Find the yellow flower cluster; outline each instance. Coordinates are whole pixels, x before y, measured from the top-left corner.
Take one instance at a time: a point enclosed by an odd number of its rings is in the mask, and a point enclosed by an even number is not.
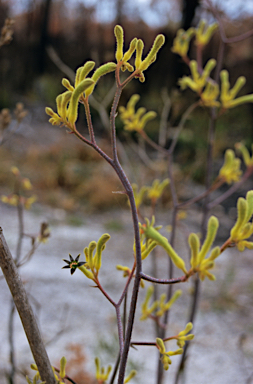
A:
[[[108,73],[115,71],[116,67],[115,63],[110,62],[100,66],[94,73],[91,78],[86,78],[87,76],[95,66],[95,62],[91,61],[88,61],[81,67],[77,69],[75,79],[75,83],[73,87],[68,80],[64,78],[62,81],[62,85],[68,90],[56,97],[57,110],[57,114],[50,108],[46,107],[46,112],[50,117],[49,122],[53,125],[58,125],[62,124],[66,126],[71,130],[75,130],[74,126],[78,116],[78,106],[80,102],[85,102],[93,91],[96,84],[100,77]]]
[[[85,248],[84,249],[84,253],[86,257],[86,264],[79,267],[78,268],[84,273],[86,277],[93,280],[97,278],[100,269],[102,264],[102,253],[106,246],[106,242],[110,239],[110,235],[108,234],[103,234],[100,238],[97,243],[94,241],[90,242],[89,246]],[[93,254],[96,248],[96,251],[94,256]]]
[[[242,172],[240,168],[241,164],[241,160],[240,159],[235,157],[235,154],[233,150],[229,149],[225,151],[225,158],[224,163],[219,172],[218,179],[222,179],[223,180],[228,184],[239,181]]]
[[[170,358],[171,356],[178,355],[183,353],[183,349],[181,348],[180,348],[175,351],[167,351],[166,353],[166,349],[163,340],[160,338],[156,338],[156,345],[161,355],[161,361],[163,365],[164,370],[168,370],[169,368],[169,366],[172,362]]]
[[[206,276],[211,280],[215,280],[215,276],[208,271],[213,268],[215,264],[214,261],[220,254],[220,247],[213,248],[211,252],[209,257],[205,258],[209,252],[212,245],[215,239],[219,224],[218,220],[215,216],[211,216],[208,222],[207,234],[204,243],[200,248],[200,241],[198,236],[194,233],[190,234],[188,240],[189,245],[191,250],[191,259],[190,261],[192,269],[188,273],[194,272],[198,272],[200,280],[204,280]]]
[[[195,37],[195,41],[196,45],[202,47],[207,45],[218,26],[217,23],[211,24],[213,25],[208,26],[206,20],[201,20],[200,24],[199,24],[198,28],[190,28],[186,31],[179,29],[173,43],[172,52],[176,53],[182,57],[182,58],[186,58],[189,49],[189,45],[191,40],[194,35]]]
[[[15,192],[7,196],[6,195],[2,195],[0,199],[4,203],[13,206],[17,206],[20,204],[26,209],[30,209],[33,203],[37,200],[37,196],[33,194],[29,197],[25,197],[26,191],[32,190],[33,186],[28,178],[22,178],[19,169],[16,167],[14,165],[11,169],[12,174],[14,175],[16,179],[15,188]]]
[[[124,54],[123,50],[124,46],[124,35],[123,28],[117,24],[114,29],[114,33],[116,38],[117,47],[115,56],[118,64],[120,62],[122,71],[129,70],[127,71],[133,72],[134,70],[133,66],[128,63],[132,56],[134,52],[136,52],[135,65],[136,77],[142,82],[146,81],[143,72],[156,60],[157,54],[160,49],[165,41],[165,37],[161,34],[156,37],[154,42],[148,54],[144,60],[142,60],[142,56],[144,47],[144,42],[140,39],[134,38],[131,42],[128,51]]]
[[[149,303],[154,291],[154,287],[153,286],[149,286],[147,290],[145,299],[141,307],[141,311],[142,315],[141,314],[140,320],[145,320],[151,316],[153,313],[153,316],[158,317],[162,317],[171,307],[178,298],[182,295],[182,291],[180,290],[175,291],[175,292],[171,298],[168,302],[165,302],[166,298],[166,294],[162,294],[159,299],[159,300],[154,301],[150,307]]]
[[[97,356],[95,359],[96,371],[96,378],[98,383],[101,384],[102,384],[107,380],[112,369],[112,367],[113,366],[109,365],[106,370],[105,369],[104,367],[100,367],[100,360]]]
[[[135,106],[138,101],[140,97],[139,95],[135,94],[130,98],[130,99],[127,104],[126,108],[122,106],[119,107],[119,109],[120,117],[124,124],[124,129],[128,131],[138,131],[143,130],[148,121],[153,119],[156,117],[156,113],[154,111],[150,111],[146,113],[146,109],[142,107],[135,111]]]

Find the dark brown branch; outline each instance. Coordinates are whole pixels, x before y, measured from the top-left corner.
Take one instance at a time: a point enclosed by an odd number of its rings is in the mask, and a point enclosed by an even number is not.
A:
[[[24,329],[26,334],[29,345],[42,380],[49,384],[56,384],[50,362],[46,351],[43,342],[38,326],[27,296],[26,292],[11,254],[3,234],[2,228],[0,228],[0,265],[8,285],[21,320]]]

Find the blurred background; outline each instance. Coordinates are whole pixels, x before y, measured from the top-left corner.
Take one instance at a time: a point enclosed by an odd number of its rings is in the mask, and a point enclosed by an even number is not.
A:
[[[144,55],[149,50],[156,35],[162,32],[166,38],[166,44],[159,53],[158,61],[146,72],[146,80],[143,84],[136,80],[132,81],[124,91],[120,103],[124,106],[133,93],[140,93],[141,99],[137,106],[155,110],[158,118],[147,125],[147,132],[152,139],[158,140],[160,119],[166,103],[169,104],[168,126],[176,126],[187,107],[195,101],[196,95],[190,91],[179,92],[178,79],[189,71],[179,56],[172,53],[171,47],[178,28],[187,29],[191,26],[197,26],[201,18],[214,23],[214,9],[221,19],[228,37],[236,36],[253,28],[253,10],[252,1],[237,2],[231,0],[222,2],[191,0],[99,0],[30,0],[24,1],[0,0],[0,26],[4,26],[5,18],[12,18],[14,32],[12,41],[0,49],[0,109],[9,108],[13,117],[16,102],[22,102],[28,114],[19,126],[13,120],[9,128],[10,133],[15,131],[15,135],[6,133],[0,150],[0,183],[8,189],[8,169],[18,163],[33,182],[41,199],[48,204],[59,205],[68,210],[74,210],[89,199],[89,206],[98,209],[105,209],[119,203],[111,193],[111,184],[118,188],[117,180],[112,175],[108,176],[97,155],[76,141],[66,137],[64,128],[52,128],[44,111],[45,106],[55,107],[55,97],[64,90],[60,82],[63,77],[71,78],[77,68],[89,60],[94,60],[98,66],[108,61],[114,61],[115,41],[113,30],[116,23],[121,24],[125,31],[125,43],[127,47],[133,37],[142,38],[145,43]],[[208,111],[198,108],[187,122],[176,149],[175,158],[183,179],[187,176],[199,183],[203,183],[205,170],[206,128],[208,123]],[[247,104],[239,108],[232,109],[218,120],[216,152],[219,167],[225,149],[242,140],[249,146],[253,138],[253,113],[252,104]],[[247,80],[241,94],[253,93],[252,67],[253,63],[253,37],[237,43],[226,45],[223,67],[229,70],[231,85],[243,74]],[[108,119],[113,92],[114,79],[111,74],[101,79],[94,93],[95,103],[90,103],[96,135],[108,145]],[[117,125],[118,135],[130,157],[148,167],[148,171],[139,170],[124,155],[120,160],[127,166],[131,181],[146,182],[146,177],[151,180],[154,176],[154,167],[145,157],[132,152],[137,140],[135,133],[130,135],[123,132],[122,123],[118,118]],[[217,32],[204,52],[204,61],[217,56],[219,37]],[[86,128],[84,111],[80,110],[79,129],[84,133]],[[107,121],[102,120],[98,105],[102,103],[107,114]],[[97,176],[102,168],[103,196],[98,192],[101,184]],[[190,57],[195,59],[195,47],[192,43]],[[148,146],[149,153],[152,158],[152,150]]]

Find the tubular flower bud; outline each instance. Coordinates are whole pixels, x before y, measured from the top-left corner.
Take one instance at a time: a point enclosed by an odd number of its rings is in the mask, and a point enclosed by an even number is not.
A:
[[[85,95],[86,98],[92,93],[96,84],[100,78],[101,77],[111,72],[115,71],[115,70],[117,66],[115,63],[111,62],[107,63],[102,65],[96,70],[91,78],[92,81],[93,79],[93,84],[86,90]]]
[[[165,312],[169,310],[174,303],[182,294],[182,290],[177,290],[173,295],[170,300],[166,303],[165,304],[166,295],[164,294],[161,295],[158,304],[159,308],[155,315],[156,316],[160,317],[164,315]]]
[[[165,39],[164,35],[161,34],[156,37],[152,47],[146,58],[143,60],[139,68],[137,69],[140,69],[142,71],[146,70],[156,59],[157,54],[160,49],[164,44],[165,43]]]
[[[124,54],[124,34],[123,30],[121,26],[117,25],[114,29],[114,33],[116,38],[116,53],[115,55],[117,63],[120,63],[120,67],[122,71],[125,71],[126,69],[131,72],[134,70],[133,66],[128,63],[128,62],[136,50],[135,66],[135,71],[137,72],[135,78],[137,78],[142,82],[146,81],[143,72],[145,70],[155,61],[158,52],[164,43],[165,39],[163,35],[158,35],[155,39],[150,51],[144,60],[142,60],[142,56],[144,47],[144,42],[140,39],[134,38],[131,42],[128,50]]]
[[[251,151],[252,155],[250,157],[250,154],[248,150],[244,144],[242,143],[236,143],[235,148],[240,151],[242,155],[243,159],[244,162],[247,168],[253,167],[253,143],[251,146]]]
[[[94,67],[95,66],[95,62],[91,61],[87,61],[83,66],[78,68],[76,72],[75,81],[75,88],[83,81]]]
[[[155,241],[159,245],[163,247],[164,249],[168,254],[174,264],[186,274],[187,274],[187,272],[184,261],[183,260],[176,252],[173,248],[168,241],[168,239],[160,234],[154,227],[154,216],[150,224],[149,219],[145,219],[146,221],[146,225],[140,225],[140,229],[142,230],[146,237],[151,239]]]
[[[89,279],[95,280],[97,277],[102,264],[102,253],[104,250],[106,246],[106,242],[110,239],[110,235],[108,234],[103,234],[98,241],[99,242],[91,241],[88,247],[84,248],[84,253],[86,257],[86,265],[79,268]],[[93,254],[96,248],[96,252],[95,255],[93,255]]]
[[[136,69],[140,69],[140,66],[142,62],[142,57],[144,46],[144,44],[142,40],[140,39],[138,39],[136,47],[136,54],[135,65]]]
[[[136,49],[137,42],[137,38],[134,38],[130,43],[130,45],[128,51],[126,52],[125,53],[122,59],[123,62],[128,62],[131,58],[133,54]]]
[[[240,177],[242,173],[241,169],[240,171],[241,160],[235,157],[235,154],[233,150],[229,149],[225,151],[225,158],[224,163],[221,169],[220,169],[218,178],[224,180],[227,184],[231,184],[232,182],[236,182],[240,180]]]
[[[253,249],[253,242],[252,242],[246,240],[253,234],[253,223],[248,221],[251,219],[253,212],[253,192],[252,190],[247,193],[246,199],[240,197],[237,202],[237,220],[230,233],[230,242],[235,244],[237,246],[238,250],[242,251],[246,248]]]
[[[141,321],[145,320],[155,311],[158,306],[158,301],[154,301],[150,307],[149,308],[149,303],[154,291],[154,287],[153,286],[149,286],[147,290],[145,299],[141,306],[141,312],[142,314],[140,318]]]
[[[166,350],[163,339],[157,338],[156,339],[156,345],[161,355],[161,359],[163,366],[164,369],[167,370],[169,369],[169,366],[172,362],[170,358],[170,356],[181,354],[183,353],[183,349],[181,348],[180,348],[175,351],[170,351],[166,352]]]
[[[70,84],[69,80],[65,78],[63,78],[62,81],[62,85],[70,91],[72,92],[74,91],[74,87]]]
[[[100,383],[104,383],[108,378],[111,371],[112,367],[111,365],[108,366],[106,370],[105,369],[104,367],[100,367],[100,360],[97,356],[95,359],[96,371],[96,378],[99,384]]]
[[[124,383],[125,384],[127,384],[130,380],[136,376],[137,372],[136,370],[132,370],[129,375],[125,378]]]
[[[233,88],[230,89],[229,76],[228,71],[224,70],[223,69],[220,73],[221,83],[221,93],[220,98],[223,109],[227,109],[236,107],[236,106],[250,102],[252,103],[253,101],[253,94],[251,94],[239,97],[240,98],[235,98],[238,93],[244,85],[246,82],[246,80],[244,76],[239,77],[236,82]]]
[[[209,26],[207,26],[207,22],[205,20],[201,20],[197,29],[195,29],[195,37],[196,35],[195,42],[197,46],[199,46],[203,47],[203,46],[207,45],[216,29],[218,28],[218,24],[216,23],[214,23]]]
[[[116,58],[117,62],[121,61],[121,60],[123,57],[123,53],[124,35],[123,29],[120,25],[116,25],[114,29],[114,35],[115,33],[117,47],[116,48]]]
[[[60,361],[60,370],[59,374],[60,378],[63,378],[61,379],[65,378],[66,372],[65,374],[65,369],[67,361],[65,357],[62,357]]]
[[[75,89],[72,94],[67,112],[67,116],[69,124],[72,126],[74,125],[77,119],[78,115],[78,107],[79,99],[87,88],[88,88],[95,82],[91,79],[84,79]]]
[[[177,344],[180,348],[184,347],[186,341],[192,340],[194,337],[194,335],[188,333],[192,330],[193,326],[193,325],[190,321],[186,326],[184,330],[180,332],[179,333],[176,337],[177,340]]]
[[[207,231],[206,238],[201,248],[199,239],[197,235],[193,233],[189,235],[188,241],[191,251],[191,258],[190,262],[193,271],[198,273],[201,280],[204,280],[205,277],[207,277],[211,280],[215,280],[215,276],[211,274],[208,270],[214,267],[215,263],[212,261],[220,255],[220,248],[216,247],[211,251],[210,256],[206,258],[207,255],[210,251],[212,245],[214,241],[218,229],[219,223],[217,217],[211,216],[208,222],[208,227]]]

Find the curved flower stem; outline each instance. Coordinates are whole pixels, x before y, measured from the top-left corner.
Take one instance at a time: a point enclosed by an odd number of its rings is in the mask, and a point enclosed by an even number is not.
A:
[[[90,140],[93,144],[96,144],[96,142],[93,127],[91,118],[90,109],[88,101],[88,99],[84,99],[83,102],[85,109],[87,123],[89,132]]]
[[[141,272],[140,275],[141,278],[148,281],[158,284],[172,284],[185,282],[188,280],[188,276],[184,275],[184,276],[178,278],[164,279],[160,279],[153,277],[150,276],[145,274],[146,273]]]
[[[112,305],[116,308],[117,305],[107,293],[103,288],[100,283],[98,279],[96,277],[96,281],[95,279],[94,281],[99,289],[102,293]]]

